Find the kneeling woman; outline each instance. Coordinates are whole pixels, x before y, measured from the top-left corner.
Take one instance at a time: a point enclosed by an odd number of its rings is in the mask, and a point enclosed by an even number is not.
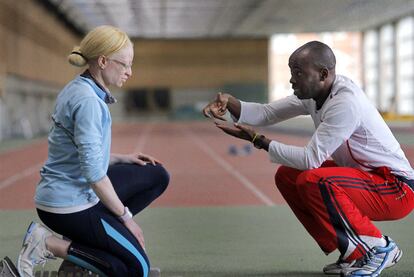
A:
[[[54,112],[52,116],[53,124],[48,137],[49,148],[47,161],[41,170],[41,180],[37,187],[35,198],[38,215],[45,225],[66,239],[60,239],[38,223],[31,222],[23,242],[23,247],[19,255],[17,267],[21,276],[33,276],[33,266],[55,256],[60,257],[97,273],[101,276],[147,276],[149,271],[149,262],[146,255],[142,230],[132,218],[163,193],[169,182],[169,175],[158,160],[148,155],[140,153],[126,155],[110,154],[111,136],[111,118],[108,105],[116,101],[108,90],[109,86],[121,87],[132,74],[133,46],[126,33],[112,26],[100,26],[89,32],[81,42],[79,47],[75,47],[68,59],[71,64],[77,66],[87,66],[86,71],[67,84],[58,95]]]

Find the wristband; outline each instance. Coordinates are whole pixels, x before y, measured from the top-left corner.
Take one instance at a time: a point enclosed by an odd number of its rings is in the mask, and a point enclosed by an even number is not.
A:
[[[254,145],[255,141],[259,135],[258,133],[255,133],[252,139],[251,143],[253,143]]]
[[[123,215],[119,216],[118,218],[120,222],[124,223],[129,220],[133,218],[133,216],[131,212],[129,211],[128,207],[125,206],[124,208],[124,212]]]
[[[263,141],[263,139],[266,137],[263,135],[258,135],[253,142],[254,147],[258,149],[262,149],[264,148]]]

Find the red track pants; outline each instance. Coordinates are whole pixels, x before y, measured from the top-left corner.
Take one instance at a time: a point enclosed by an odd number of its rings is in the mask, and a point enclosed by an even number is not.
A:
[[[336,249],[340,251],[342,258],[349,261],[361,257],[371,248],[370,244],[382,236],[381,232],[370,220],[379,221],[400,219],[408,215],[414,207],[414,192],[410,186],[399,180],[384,167],[368,172],[359,169],[343,167],[337,167],[333,161],[326,161],[321,168],[303,171],[284,166],[280,167],[275,176],[275,180],[277,187],[299,220],[325,253],[330,253]]]

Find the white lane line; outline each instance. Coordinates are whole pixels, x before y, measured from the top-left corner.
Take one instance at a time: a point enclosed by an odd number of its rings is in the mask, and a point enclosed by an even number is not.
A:
[[[142,152],[147,141],[150,133],[154,127],[154,123],[148,123],[150,124],[146,125],[142,131],[139,136],[138,141],[133,151],[133,153],[140,152]]]
[[[237,179],[249,190],[260,200],[267,206],[273,206],[276,204],[272,200],[263,193],[251,182],[227,162],[219,157],[219,156],[215,151],[199,138],[189,129],[185,129],[184,132],[188,134],[192,141],[196,144],[211,158],[218,164]]]
[[[42,162],[26,169],[18,173],[13,175],[6,179],[2,181],[0,181],[0,190],[5,188],[24,178],[29,176],[37,172],[39,172],[40,168],[43,166],[43,162]]]
[[[2,181],[0,181],[0,190],[5,188],[20,180],[33,174],[39,171],[42,166],[43,166],[44,162],[42,162],[26,169],[18,173],[13,175],[6,179]],[[139,137],[138,141],[135,148],[134,147],[134,152],[137,152],[142,151],[148,139],[150,131],[153,129],[153,123],[149,123],[151,124],[146,125],[143,130]]]

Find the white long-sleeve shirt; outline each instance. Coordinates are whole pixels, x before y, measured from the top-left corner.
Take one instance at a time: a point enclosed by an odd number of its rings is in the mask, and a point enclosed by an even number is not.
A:
[[[308,144],[304,147],[288,145],[272,140],[269,146],[270,161],[303,170],[317,168],[330,157],[340,166],[358,168],[365,170],[371,170],[378,167],[385,166],[390,168],[392,173],[401,176],[414,180],[414,171],[393,134],[377,110],[370,102],[362,90],[347,77],[337,75],[330,94],[321,108],[317,111],[315,101],[311,99],[301,100],[294,95],[285,98],[268,104],[241,102],[241,112],[239,122],[251,125],[262,126],[274,124],[299,115],[310,115],[313,120],[316,130]]]

